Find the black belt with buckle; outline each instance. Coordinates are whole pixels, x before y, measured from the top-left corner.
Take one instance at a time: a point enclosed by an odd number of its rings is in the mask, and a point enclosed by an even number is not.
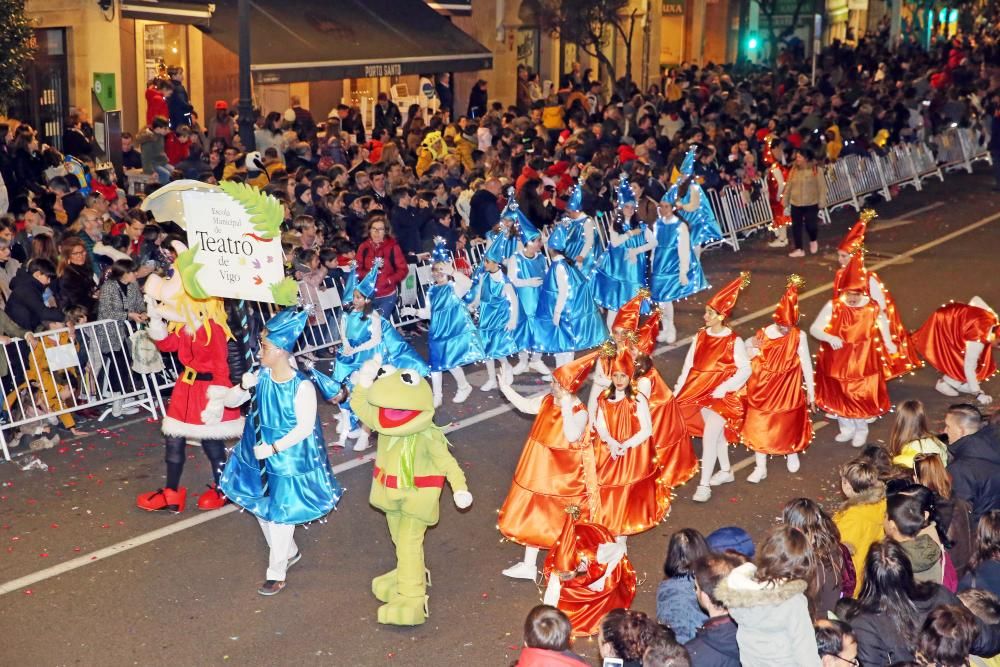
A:
[[[197,381],[212,381],[215,376],[211,373],[198,372],[189,367],[185,367],[185,368],[181,375],[180,380],[186,384],[190,385]]]

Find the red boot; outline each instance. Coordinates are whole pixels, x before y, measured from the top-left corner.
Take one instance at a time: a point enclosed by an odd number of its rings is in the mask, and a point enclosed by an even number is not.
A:
[[[153,492],[141,494],[137,497],[137,506],[141,509],[148,511],[166,511],[175,513],[179,513],[183,512],[185,506],[187,489],[184,486],[177,490],[173,490],[168,488],[163,488]]]
[[[199,510],[216,510],[221,508],[228,502],[224,495],[218,491],[217,486],[213,484],[208,486],[208,490],[198,497],[197,506]]]

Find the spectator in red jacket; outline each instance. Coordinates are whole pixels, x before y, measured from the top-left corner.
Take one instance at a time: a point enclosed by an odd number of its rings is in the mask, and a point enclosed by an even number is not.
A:
[[[153,79],[150,83],[145,92],[146,104],[146,126],[152,126],[154,118],[159,117],[169,118],[167,99],[172,93],[172,86],[168,81],[161,79]]]
[[[393,314],[397,300],[397,288],[407,276],[409,269],[404,255],[398,243],[388,234],[388,223],[384,216],[375,216],[368,221],[367,239],[360,244],[357,253],[357,273],[360,281],[372,268],[376,258],[382,258],[383,262],[377,278],[374,306],[384,318],[389,319]]]

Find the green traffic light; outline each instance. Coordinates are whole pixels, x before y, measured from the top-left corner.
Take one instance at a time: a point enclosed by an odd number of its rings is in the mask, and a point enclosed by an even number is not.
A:
[[[748,41],[748,48],[751,50],[755,50],[758,46],[758,39],[755,37],[750,37]]]

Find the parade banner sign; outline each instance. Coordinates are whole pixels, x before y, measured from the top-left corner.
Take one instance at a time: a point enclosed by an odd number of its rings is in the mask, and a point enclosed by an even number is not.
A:
[[[297,284],[284,275],[280,228],[283,218],[283,208],[276,199],[244,184],[224,182],[219,185],[223,191],[185,191],[181,193],[187,228],[189,255],[178,261],[178,268],[201,294],[191,294],[197,298],[212,296],[290,305],[297,301]]]

